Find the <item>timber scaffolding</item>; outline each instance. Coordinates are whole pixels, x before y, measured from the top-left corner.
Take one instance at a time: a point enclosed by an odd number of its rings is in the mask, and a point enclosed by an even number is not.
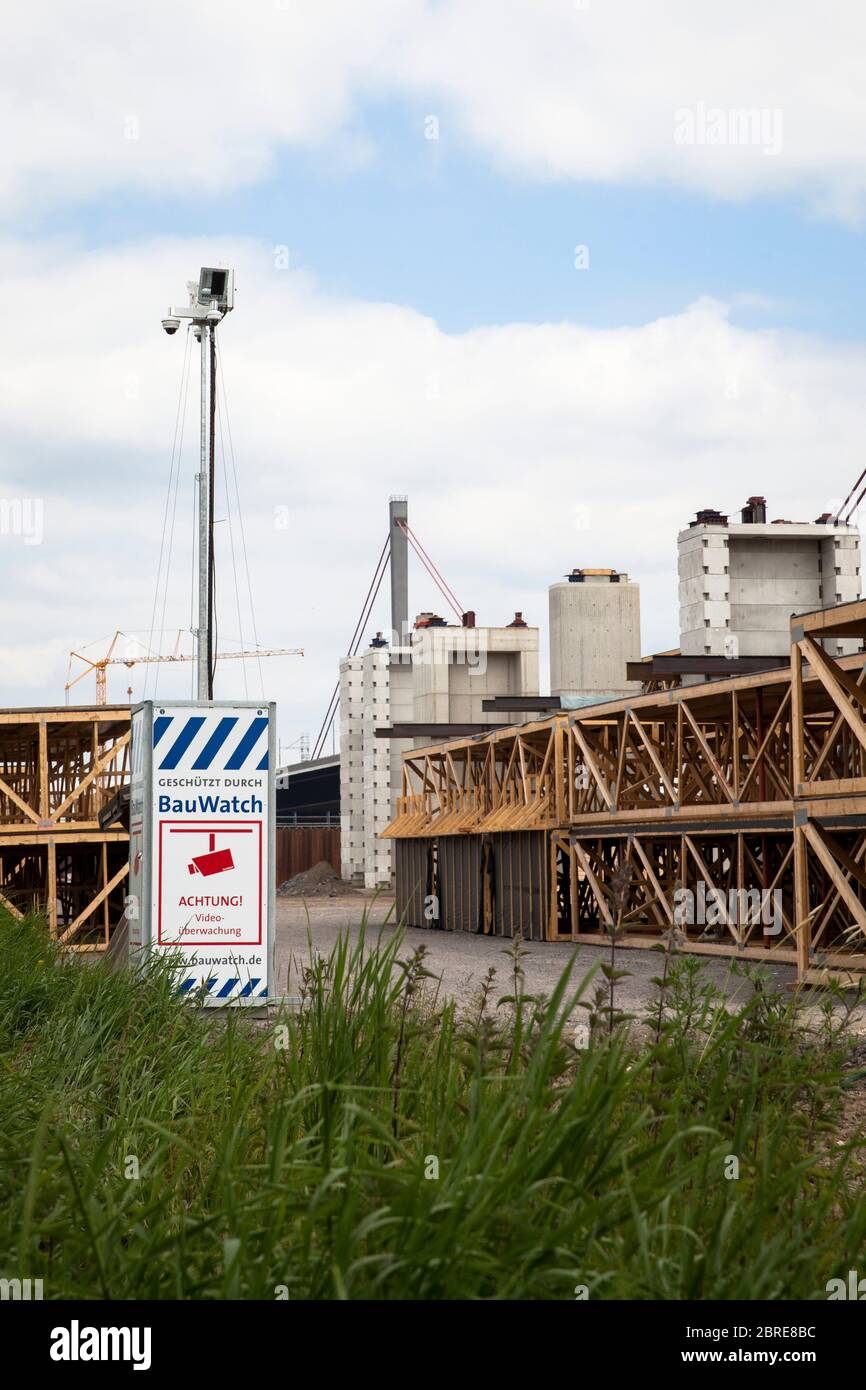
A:
[[[866,969],[866,665],[863,654],[833,658],[821,642],[853,637],[866,642],[866,600],[791,618],[791,664],[779,669],[654,692],[552,715],[542,720],[406,752],[396,817],[382,834],[394,839],[398,914],[411,925],[429,926],[435,898],[439,926],[542,940],[604,942],[617,922],[625,946],[651,946],[674,925],[678,889],[689,889],[695,900],[726,904],[704,922],[678,925],[689,952],[794,963],[804,983],[835,976],[845,983]],[[735,911],[735,904],[759,901],[754,889],[780,905],[778,922],[757,910]]]
[[[31,911],[44,911],[51,936],[78,952],[103,952],[123,911],[124,882],[128,871],[128,830],[112,813],[112,804],[119,806],[118,794],[129,778],[130,707],[118,706],[16,709],[0,711],[0,903],[18,918]]]

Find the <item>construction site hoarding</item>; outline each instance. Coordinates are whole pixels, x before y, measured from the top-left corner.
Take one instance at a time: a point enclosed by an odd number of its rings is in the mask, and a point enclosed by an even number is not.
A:
[[[273,979],[275,827],[275,705],[246,702],[174,702],[165,705],[146,700],[132,712],[129,890],[127,914],[130,951],[134,960],[166,955],[177,975],[179,992],[211,1006],[261,1006],[267,1002]]]

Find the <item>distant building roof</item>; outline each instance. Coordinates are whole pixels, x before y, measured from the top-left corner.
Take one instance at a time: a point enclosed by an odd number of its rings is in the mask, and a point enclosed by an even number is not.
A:
[[[316,771],[339,766],[340,758],[339,753],[315,759],[308,759],[292,764],[277,767],[275,776],[279,779],[285,777],[294,778]]]

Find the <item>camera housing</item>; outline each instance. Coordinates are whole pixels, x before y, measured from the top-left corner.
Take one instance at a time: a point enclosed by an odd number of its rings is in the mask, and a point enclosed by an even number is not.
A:
[[[176,333],[180,326],[180,319],[174,316],[170,316],[162,319],[162,326],[167,334],[172,335]]]
[[[234,308],[234,273],[231,269],[211,267],[201,267],[198,285],[198,302],[220,311],[220,317]]]

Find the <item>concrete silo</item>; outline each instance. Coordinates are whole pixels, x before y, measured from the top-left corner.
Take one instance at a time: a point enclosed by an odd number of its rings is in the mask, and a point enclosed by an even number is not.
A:
[[[640,592],[638,583],[629,581],[628,575],[611,569],[575,569],[562,581],[549,587],[550,672],[551,694],[590,700],[626,694],[640,689],[640,683],[626,680],[626,662],[640,660]]]

